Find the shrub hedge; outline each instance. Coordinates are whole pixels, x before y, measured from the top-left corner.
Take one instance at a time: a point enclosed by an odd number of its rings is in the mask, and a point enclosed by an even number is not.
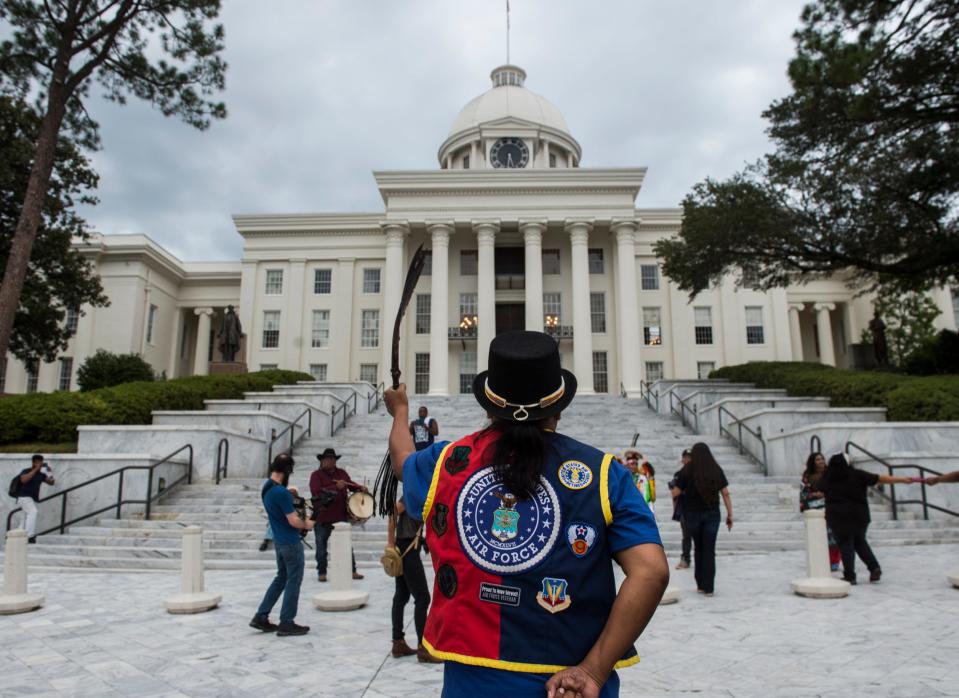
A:
[[[755,362],[720,368],[710,374],[710,378],[725,378],[735,382],[748,382],[762,388],[781,388],[795,396],[821,396],[830,398],[832,405],[838,407],[886,407],[888,421],[959,421],[959,375],[944,375],[923,377],[876,371],[841,370],[819,364],[800,362]]]
[[[268,370],[247,374],[206,376],[197,376],[157,382],[133,382],[86,392],[61,392],[3,396],[0,400],[0,444],[35,442],[68,442],[77,440],[77,426],[83,424],[148,424],[152,422],[151,412],[155,410],[198,410],[204,408],[203,401],[209,399],[241,399],[246,391],[270,391],[275,384],[291,384],[301,380],[313,380],[308,374],[281,370]]]

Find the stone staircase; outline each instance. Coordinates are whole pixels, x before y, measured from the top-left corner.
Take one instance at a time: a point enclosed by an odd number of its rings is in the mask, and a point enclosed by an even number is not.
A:
[[[680,452],[697,441],[707,442],[728,476],[736,520],[732,533],[722,528],[717,546],[720,553],[798,550],[803,546],[802,524],[798,511],[798,482],[803,463],[796,463],[796,477],[766,477],[725,438],[696,436],[673,417],[650,411],[644,402],[611,396],[580,395],[563,415],[558,430],[606,451],[621,454],[629,445],[634,432],[639,432],[637,446],[656,468],[659,500],[654,507],[667,551],[673,559],[678,556],[681,538],[679,525],[671,520],[672,507],[666,484],[679,467]],[[204,528],[205,563],[208,569],[236,569],[273,568],[273,551],[258,552],[266,522],[259,495],[262,478],[229,478],[219,484],[196,484],[177,488],[155,506],[153,518],[102,519],[88,525],[73,526],[66,535],[46,535],[30,549],[30,565],[38,567],[134,569],[178,569],[181,527],[194,524]],[[309,475],[317,465],[315,454],[330,445],[344,456],[340,462],[354,480],[372,487],[385,451],[390,419],[382,407],[376,413],[355,415],[334,437],[301,440],[294,451],[297,467],[290,482],[307,494]],[[879,498],[873,502],[870,538],[875,545],[904,545],[959,541],[959,521],[925,521],[912,517],[893,522],[889,508]],[[484,417],[471,395],[413,400],[412,410],[424,403],[439,422],[441,439],[454,439],[483,427]],[[375,518],[353,529],[354,548],[359,567],[376,567],[386,539],[386,521]],[[306,550],[309,565],[313,552]]]

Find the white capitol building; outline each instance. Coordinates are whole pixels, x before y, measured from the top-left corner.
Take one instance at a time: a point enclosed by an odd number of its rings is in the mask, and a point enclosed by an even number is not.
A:
[[[431,259],[418,284],[403,324],[401,354],[404,379],[415,393],[441,395],[468,391],[474,374],[485,367],[488,343],[499,331],[547,328],[559,341],[563,364],[579,377],[581,391],[639,393],[641,380],[701,377],[720,366],[758,360],[803,360],[851,366],[851,345],[872,317],[872,304],[835,278],[763,292],[740,288],[732,277],[691,301],[662,275],[652,247],[656,239],[677,233],[682,215],[679,208],[636,208],[647,168],[582,168],[582,150],[557,106],[526,88],[523,69],[506,64],[492,71],[492,87],[462,108],[438,151],[439,169],[374,171],[385,208],[377,212],[252,215],[234,215],[236,230],[244,239],[243,258],[238,262],[183,263],[144,235],[98,235],[79,247],[99,272],[111,305],[67,316],[77,330],[62,358],[30,372],[10,355],[0,366],[0,392],[16,393],[76,388],[75,371],[97,349],[139,354],[168,378],[208,373],[210,362],[220,360],[216,335],[227,305],[234,305],[247,336],[239,358],[252,370],[271,367],[303,370],[324,381],[388,381],[392,327],[409,259],[419,244],[431,250]],[[940,288],[931,295],[941,309],[938,327],[956,329],[959,303],[955,292]]]

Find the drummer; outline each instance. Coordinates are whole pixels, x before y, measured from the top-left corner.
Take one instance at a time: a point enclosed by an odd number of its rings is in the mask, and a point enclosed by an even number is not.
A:
[[[316,516],[315,537],[315,548],[318,578],[320,582],[327,582],[328,542],[335,523],[348,520],[347,507],[347,493],[353,491],[369,492],[367,488],[354,482],[345,470],[337,466],[337,461],[343,456],[337,454],[333,448],[327,448],[316,456],[321,465],[311,474],[310,481],[311,494],[314,499]],[[335,495],[327,507],[315,506],[322,498],[323,491]],[[353,579],[363,579],[363,576],[356,571],[355,554],[352,561]]]

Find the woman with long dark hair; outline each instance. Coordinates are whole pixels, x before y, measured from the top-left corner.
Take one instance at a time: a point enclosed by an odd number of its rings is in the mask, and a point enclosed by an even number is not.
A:
[[[854,468],[842,453],[837,453],[830,458],[825,472],[819,481],[818,487],[825,495],[825,514],[828,527],[833,531],[839,547],[843,564],[843,579],[856,585],[855,559],[858,554],[870,572],[870,582],[878,582],[881,577],[881,568],[866,539],[866,532],[871,519],[867,497],[868,488],[880,484],[910,484],[910,478],[876,474]]]
[[[430,654],[445,661],[443,697],[501,694],[522,697],[560,694],[589,697],[618,695],[619,680],[614,670],[639,661],[633,645],[654,612],[668,582],[668,567],[654,518],[635,487],[629,472],[608,454],[556,432],[560,414],[575,396],[577,382],[573,373],[561,369],[556,341],[542,332],[512,332],[499,335],[489,344],[489,370],[476,375],[472,392],[493,424],[453,443],[439,443],[416,453],[408,431],[408,403],[404,386],[385,392],[385,403],[394,419],[389,450],[396,474],[403,479],[406,510],[422,520],[436,575],[433,596],[422,643]],[[617,592],[612,563],[615,559],[627,576]]]
[[[713,456],[707,444],[700,442],[691,447],[689,461],[677,475],[674,482],[673,496],[685,495],[684,508],[684,519],[691,536],[694,548],[694,567],[697,590],[707,596],[713,596],[716,568],[715,551],[720,523],[720,496],[725,504],[727,529],[731,530],[733,523],[732,503],[725,474]]]
[[[808,456],[805,469],[802,477],[800,493],[800,513],[810,509],[823,509],[825,505],[825,497],[818,486],[827,466],[826,460],[821,452],[813,452]],[[829,557],[832,571],[838,571],[841,557],[838,545],[832,530],[827,527],[827,533]]]

